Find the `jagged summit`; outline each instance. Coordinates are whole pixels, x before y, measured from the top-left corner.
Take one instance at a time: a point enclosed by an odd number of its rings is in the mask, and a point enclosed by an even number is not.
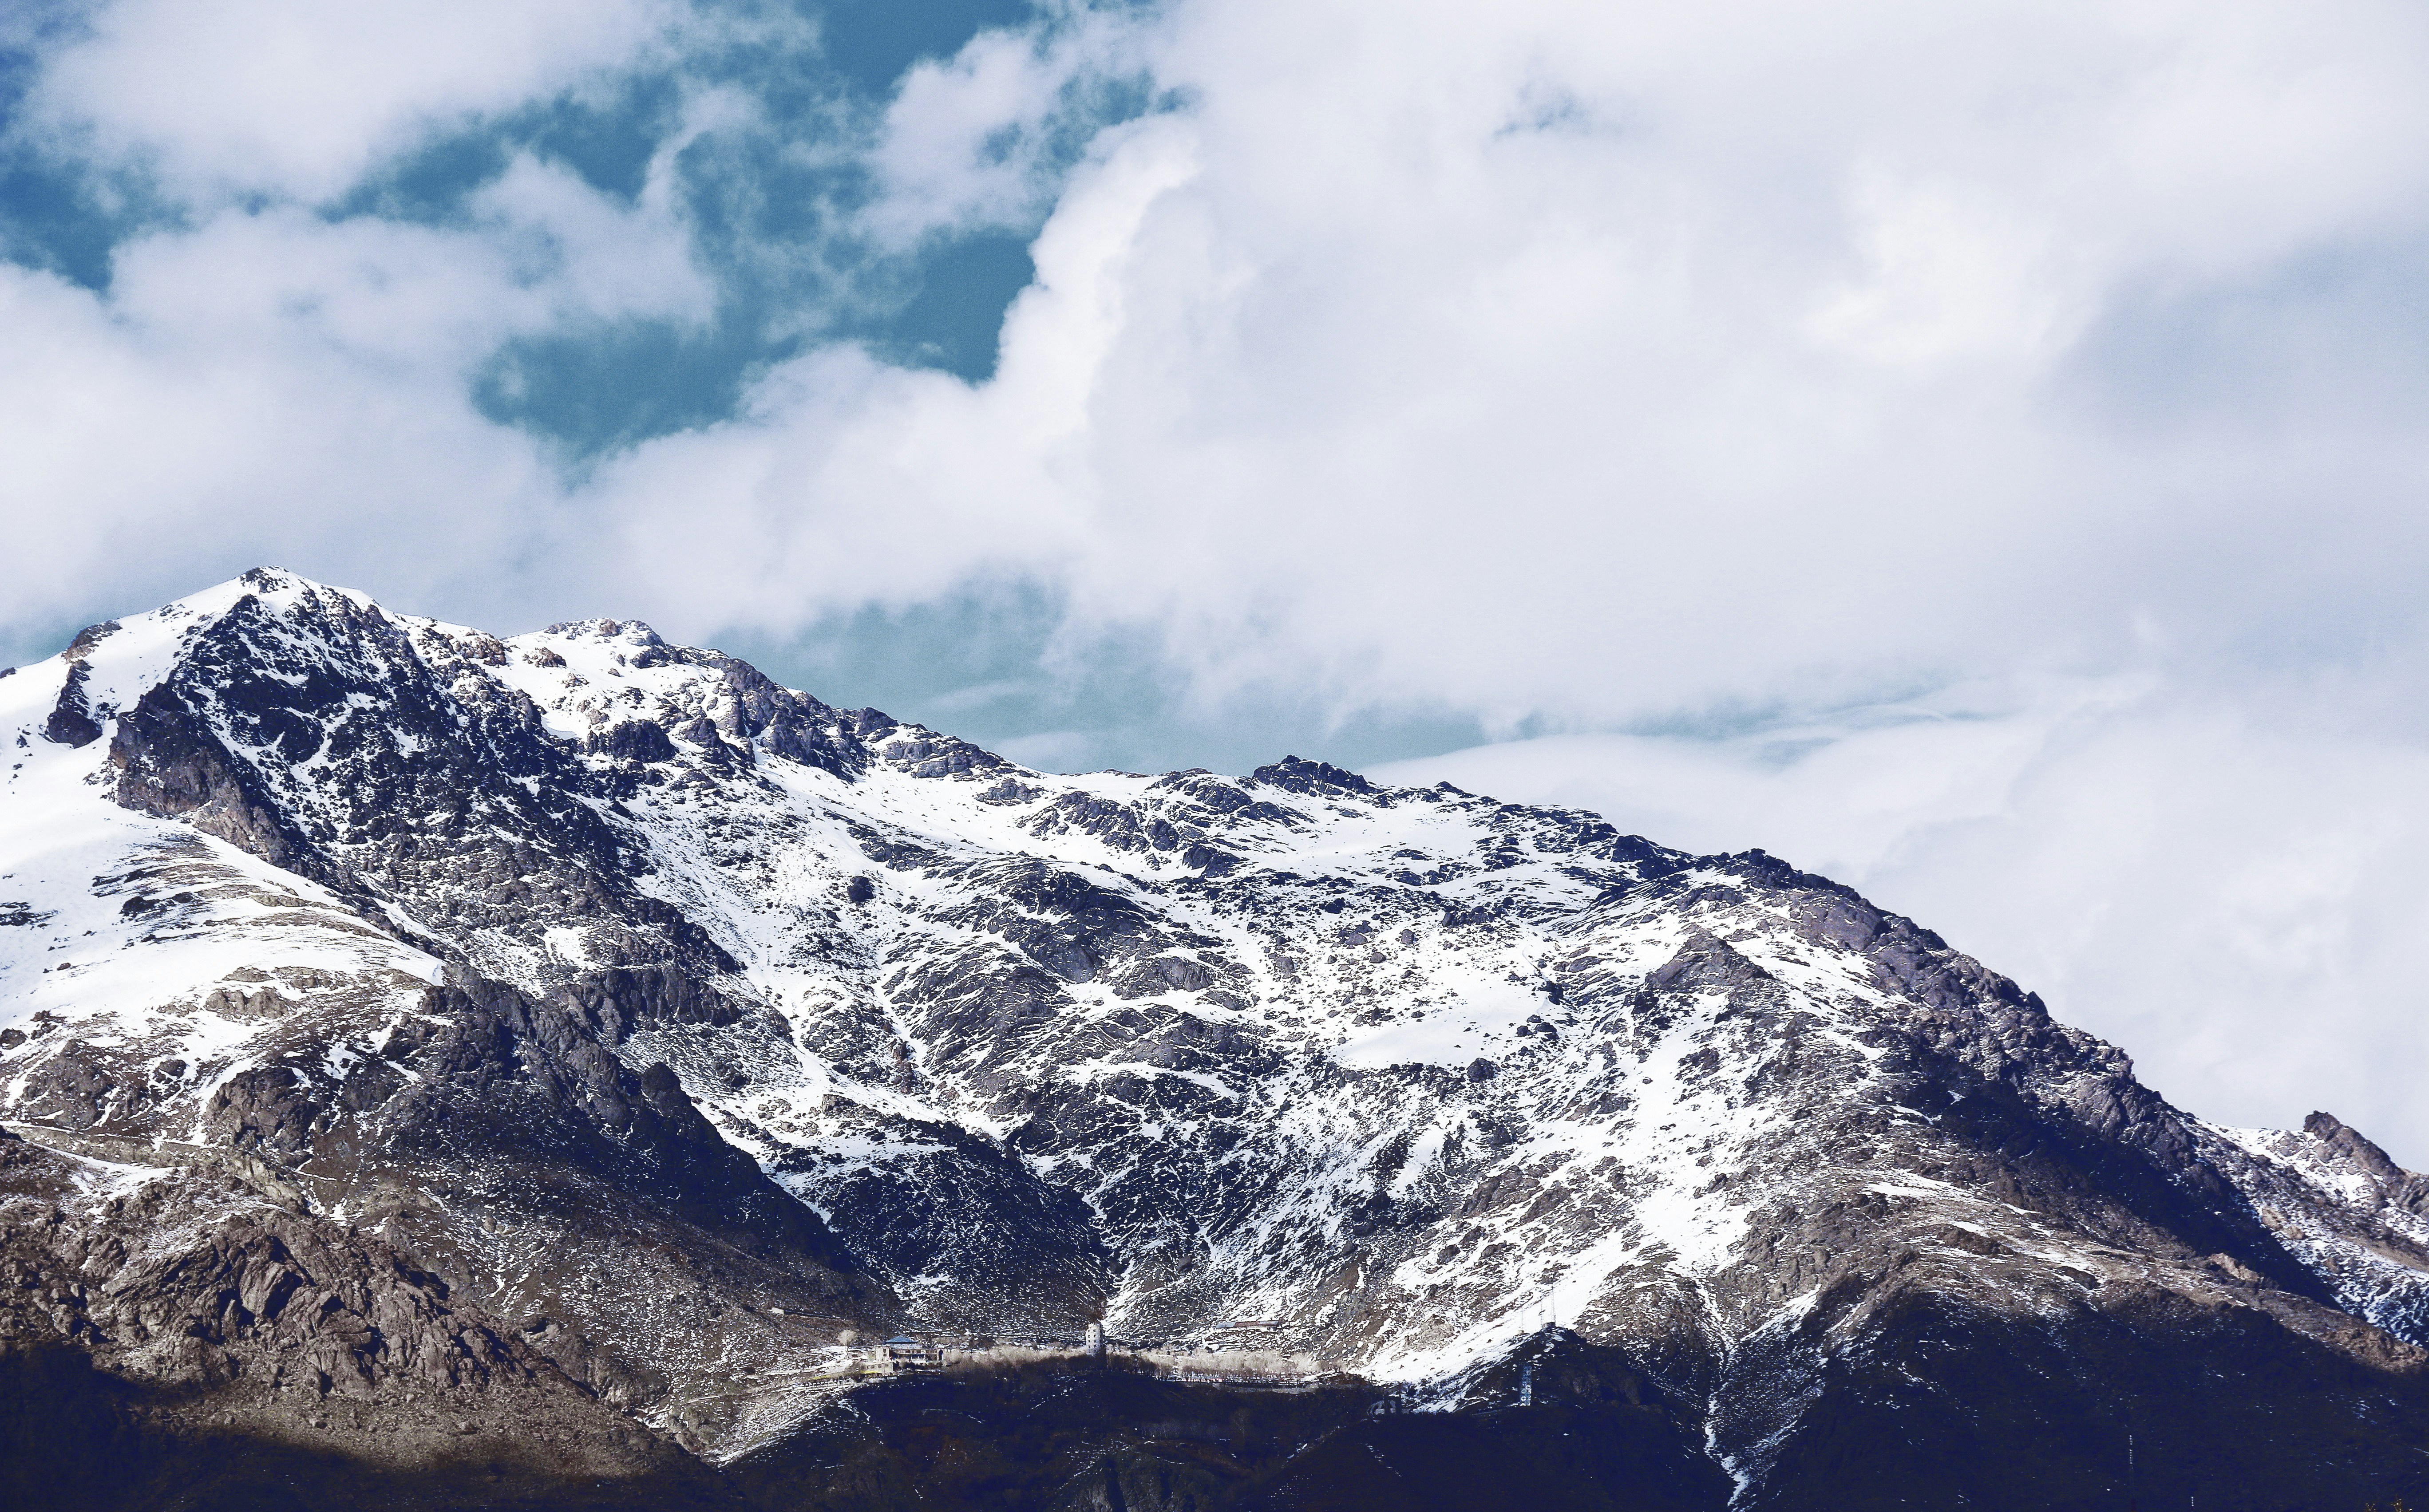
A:
[[[2019,1471],[2101,1495],[2121,1413],[2249,1477],[2287,1467],[2378,1491],[2429,1424],[2429,1187],[2325,1114],[2289,1133],[2211,1127],[2138,1085],[2127,1059],[1926,929],[1761,852],[1698,858],[1620,832],[1593,814],[1383,784],[1294,755],[1248,774],[1048,774],[876,710],[842,710],[629,619],[585,620],[511,638],[388,611],[361,595],[266,568],[153,612],[102,624],[0,683],[0,1116],[12,1130],[14,1327],[278,1434],[340,1433],[330,1402],[452,1422],[459,1398],[522,1421],[650,1422],[717,1459],[834,1430],[842,1336],[912,1327],[1066,1339],[1099,1319],[1120,1339],[1186,1344],[1223,1322],[1448,1412],[1502,1412],[1518,1371],[1555,1400],[1642,1413],[1688,1504],[1811,1505],[1820,1487],[1925,1486],[1938,1504],[2019,1504]],[[685,1472],[635,1438],[627,1471]]]

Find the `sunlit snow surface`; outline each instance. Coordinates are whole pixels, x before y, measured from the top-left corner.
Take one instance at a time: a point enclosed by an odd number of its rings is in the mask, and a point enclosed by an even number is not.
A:
[[[1883,953],[1880,915],[1764,858],[1690,858],[1615,836],[1590,814],[1512,807],[1454,791],[1028,771],[917,727],[862,720],[863,765],[841,773],[777,752],[744,713],[745,682],[629,622],[595,621],[501,641],[463,628],[393,616],[394,637],[360,658],[415,658],[461,706],[524,722],[599,785],[565,794],[630,844],[638,888],[706,931],[737,966],[717,985],[762,1015],[731,1027],[653,1026],[619,1046],[635,1068],[664,1060],[728,1138],[848,1235],[854,1193],[888,1180],[912,1203],[971,1137],[1036,1183],[1079,1197],[1108,1257],[1108,1328],[1142,1338],[1187,1338],[1228,1317],[1276,1320],[1293,1347],[1454,1394],[1470,1368],[1546,1324],[1619,1333],[1659,1314],[1738,1352],[1804,1328],[1827,1256],[1749,1256],[1770,1215],[1838,1205],[1957,1261],[1994,1244],[2011,1269],[1978,1284],[1987,1304],[2025,1309],[2140,1263],[2078,1227],[1947,1178],[1958,1147],[1905,1097],[1898,1046],[1938,1043],[2057,1108],[2102,1096],[2125,1064],[1932,939],[1925,964],[1991,1006],[1932,1007]],[[637,958],[650,937],[633,919],[536,903],[449,935],[457,967],[409,943],[448,912],[444,879],[352,902],[217,837],[117,805],[110,737],[72,748],[42,733],[73,672],[106,731],[247,594],[267,607],[283,666],[314,667],[329,615],[377,615],[366,600],[273,574],[129,619],[79,652],[0,678],[0,1027],[25,1037],[7,1052],[8,1117],[41,1103],[45,1068],[69,1040],[121,1054],[161,1138],[198,1139],[211,1090],[273,1057],[342,1081],[447,970],[468,970],[542,994]],[[2388,1224],[2429,1245],[2419,1220],[2369,1217],[2375,1196],[2283,1134],[2204,1129],[2219,1165],[2369,1317],[2419,1328],[2421,1271],[2367,1235]],[[235,741],[234,754],[342,856],[343,772]],[[617,730],[644,723],[666,734],[638,787],[605,799]],[[334,719],[369,721],[408,760],[423,740],[388,719],[382,681],[349,662],[359,685]],[[457,844],[548,845],[504,802],[457,825]],[[946,1324],[967,1276],[901,1268],[888,1278]],[[1110,923],[1022,903],[1041,886],[1087,891]],[[2001,1033],[2042,1045],[2031,1066],[2000,1064]],[[1732,1464],[1759,1452],[1764,1424],[1749,1424]],[[517,1284],[501,1243],[497,1294]]]
[[[358,916],[320,886],[191,828],[129,812],[109,801],[108,742],[72,748],[41,736],[70,668],[57,658],[0,680],[0,731],[8,731],[7,771],[0,775],[0,1029],[28,1034],[52,1020],[70,1025],[83,1044],[171,1067],[195,1108],[226,1077],[289,1043],[299,1031],[344,1055],[347,1029],[366,1037],[440,978],[439,961]],[[131,621],[108,639],[111,656],[92,659],[85,691],[95,711],[130,704],[167,672],[181,642],[239,596],[223,588]],[[45,1064],[41,1051],[15,1059],[8,1101],[16,1105]],[[310,997],[311,1024],[298,1027],[287,1012]],[[168,900],[137,913],[128,901],[152,896]],[[37,1036],[58,1048],[64,1032]]]

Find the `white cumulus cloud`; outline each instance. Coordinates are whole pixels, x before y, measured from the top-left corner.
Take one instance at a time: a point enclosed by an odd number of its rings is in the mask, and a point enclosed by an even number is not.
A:
[[[154,169],[178,192],[206,196],[270,194],[316,202],[340,192],[384,156],[413,146],[435,127],[547,96],[634,58],[682,18],[681,8],[659,0],[358,0],[339,7],[303,0],[246,0],[198,7],[170,0],[114,0],[95,8],[77,39],[50,60],[28,106],[34,123],[54,131],[87,135],[102,152]]]
[[[1,269],[0,507],[13,531],[0,613],[25,621],[192,587],[186,562],[272,559],[467,618],[643,613],[675,633],[791,633],[833,615],[1019,580],[1067,606],[1066,657],[1103,639],[1157,648],[1201,716],[1276,696],[1356,714],[1468,717],[1509,742],[1426,765],[1471,787],[1586,802],[1672,844],[1762,847],[1875,891],[2123,1044],[2196,1111],[2282,1121],[2322,1102],[2429,1161],[2429,1126],[2394,1090],[2421,1064],[2407,956],[2428,889],[2406,863],[2420,835],[2429,385],[2429,13],[2390,0],[1792,5],[1191,0],[1119,16],[1075,5],[912,70],[860,138],[789,144],[801,159],[858,158],[874,194],[854,223],[882,246],[1045,215],[993,379],[975,385],[828,343],[759,373],[734,413],[558,472],[545,448],[472,403],[481,365],[507,341],[627,317],[702,321],[720,277],[669,173],[695,135],[766,115],[733,82],[699,96],[636,203],[603,197],[537,156],[521,158],[445,228],[309,214],[448,122],[512,109],[726,32],[654,5],[186,8],[119,0],[46,62],[20,131],[106,166],[148,163],[184,214],[120,249],[106,290]],[[1133,77],[1161,103],[1143,117],[1075,140],[1086,89]],[[1038,731],[1035,752],[1084,748],[1084,731]]]

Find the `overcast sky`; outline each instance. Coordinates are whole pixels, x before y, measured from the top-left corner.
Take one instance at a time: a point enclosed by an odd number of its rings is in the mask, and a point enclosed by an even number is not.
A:
[[[2429,12],[2410,0],[1839,0],[1651,5],[1624,0],[1179,0],[1152,7],[983,0],[424,0],[30,3],[0,16],[0,663],[48,655],[76,628],[271,562],[498,632],[607,613],[743,652],[826,698],[927,719],[1047,767],[1245,767],[1290,749],[1425,781],[1593,808],[1670,845],[1771,850],[1919,918],[2133,1053],[2147,1081],[2203,1116],[2281,1126],[2324,1106],[2429,1167],[2422,945],[2429,929]]]

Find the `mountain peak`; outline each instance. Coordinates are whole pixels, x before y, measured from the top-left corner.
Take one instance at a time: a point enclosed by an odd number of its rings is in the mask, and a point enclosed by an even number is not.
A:
[[[1580,814],[1385,785],[1294,755],[1248,776],[1039,773],[945,733],[826,704],[634,620],[582,620],[511,638],[385,612],[364,596],[266,568],[90,636],[0,688],[0,1116],[32,1143],[50,1218],[10,1227],[21,1323],[171,1401],[290,1439],[343,1398],[413,1417],[521,1380],[519,1414],[636,1413],[712,1459],[846,1432],[854,1339],[922,1333],[1073,1342],[1093,1323],[1178,1364],[1248,1338],[1287,1375],[1358,1378],[1307,1408],[1383,1459],[1421,1452],[1364,1424],[1380,1401],[1439,1406],[1489,1435],[1517,1399],[1624,1420],[1694,1506],[1810,1504],[1844,1487],[1853,1453],[1954,1505],[2038,1475],[2105,1486],[2101,1444],[2033,1425],[2134,1420],[2273,1486],[2249,1448],[2274,1434],[2338,1475],[2394,1473],[2429,1428],[2429,1185],[2324,1113],[2295,1133],[2212,1128],[2134,1082],[2129,1062],[1936,934],[1762,854],[1687,856]],[[86,1255],[142,1252],[134,1301],[81,1285]],[[2025,1379],[2041,1394],[2010,1414],[1977,1405]],[[1230,1413],[1161,1402],[1137,1425]],[[1912,1446],[1973,1445],[1953,1468]]]
[[[1256,768],[1248,780],[1294,793],[1333,796],[1369,796],[1377,790],[1369,781],[1356,773],[1318,761],[1305,760],[1295,755],[1286,755],[1279,762]]]

